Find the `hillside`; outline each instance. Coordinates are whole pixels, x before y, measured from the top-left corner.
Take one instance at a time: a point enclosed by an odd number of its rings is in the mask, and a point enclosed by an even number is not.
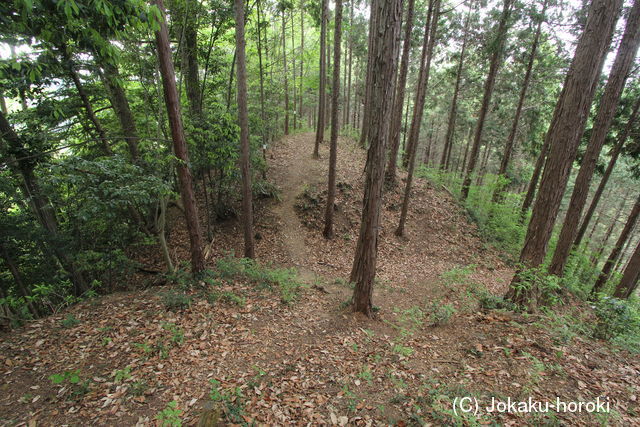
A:
[[[93,298],[55,315],[29,323],[0,337],[0,373],[4,381],[0,395],[0,422],[4,425],[153,425],[162,410],[166,421],[178,416],[185,425],[196,425],[204,413],[223,424],[408,425],[474,425],[473,416],[453,413],[452,401],[470,395],[489,406],[491,399],[589,401],[599,397],[609,399],[611,414],[486,414],[478,418],[480,425],[493,421],[505,425],[599,425],[633,425],[639,423],[640,359],[603,343],[578,336],[565,319],[578,316],[576,307],[566,306],[550,317],[491,310],[491,295],[503,295],[513,271],[495,250],[479,239],[476,228],[447,193],[418,178],[404,239],[393,236],[401,197],[401,185],[385,194],[374,304],[380,308],[376,321],[352,314],[343,306],[353,292],[347,282],[357,237],[365,153],[346,138],[339,140],[336,238],[328,242],[321,235],[328,147],[322,146],[320,162],[311,158],[313,134],[296,134],[284,138],[269,153],[268,179],[280,188],[279,200],[263,200],[256,210],[256,250],[261,264],[296,269],[298,277],[293,281],[286,272],[238,262],[228,252],[241,253],[242,241],[240,226],[232,219],[216,227],[209,251],[209,268],[219,272],[212,281],[188,288],[189,307],[175,292],[181,282]],[[177,258],[187,260],[188,246],[178,210],[172,212],[171,245]],[[145,253],[149,265],[162,262]],[[166,310],[183,304],[183,310]]]

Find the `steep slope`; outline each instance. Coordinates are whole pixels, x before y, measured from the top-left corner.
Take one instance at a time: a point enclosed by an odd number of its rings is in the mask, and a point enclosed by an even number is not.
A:
[[[610,399],[612,414],[483,414],[479,420],[514,425],[560,422],[573,425],[592,425],[605,421],[623,425],[638,423],[637,392],[640,382],[640,362],[629,354],[612,352],[606,345],[577,337],[559,317],[554,321],[479,308],[479,301],[490,301],[490,293],[501,294],[512,271],[476,235],[453,199],[418,179],[405,239],[394,237],[400,188],[387,192],[381,233],[379,279],[373,300],[380,308],[380,320],[370,320],[352,314],[343,307],[351,292],[347,279],[358,229],[364,152],[347,139],[339,140],[336,238],[328,242],[321,237],[327,146],[322,147],[322,160],[311,159],[313,135],[301,134],[285,137],[270,153],[270,177],[281,189],[281,200],[262,203],[257,210],[258,254],[262,262],[297,268],[307,286],[290,304],[284,304],[276,291],[240,275],[189,290],[193,304],[177,312],[166,311],[168,286],[93,299],[0,337],[0,373],[5,381],[0,396],[0,424],[153,425],[163,409],[165,418],[173,414],[168,402],[175,402],[183,423],[194,426],[212,401],[226,422],[289,425],[293,423],[371,425],[432,423],[436,425],[471,424],[471,416],[452,411],[455,398],[472,396],[489,406],[491,397],[548,401],[592,400],[600,396]],[[220,267],[233,263],[221,255],[230,250],[241,253],[241,232],[235,222],[215,226],[209,260],[222,259]],[[180,223],[175,223],[171,243],[178,258],[183,249]]]

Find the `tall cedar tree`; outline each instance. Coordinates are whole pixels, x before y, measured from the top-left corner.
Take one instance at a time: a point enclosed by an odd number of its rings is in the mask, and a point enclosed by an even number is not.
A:
[[[404,41],[401,62],[396,90],[390,136],[390,143],[388,164],[385,175],[385,179],[388,185],[395,185],[397,160],[400,142],[400,134],[402,122],[402,113],[405,95],[411,43],[411,37],[413,26],[415,0],[408,0],[404,31]]]
[[[465,178],[463,182],[461,194],[462,199],[465,200],[468,196],[471,183],[472,175],[475,169],[479,154],[483,131],[491,100],[495,83],[506,42],[508,27],[508,23],[511,13],[514,0],[503,0],[503,7],[495,38],[491,46],[492,51],[489,71],[484,86],[484,92],[481,107],[478,116],[473,143],[469,157]]]
[[[592,290],[592,294],[596,294],[602,290],[609,279],[614,266],[621,253],[624,246],[631,234],[635,226],[640,215],[640,196],[639,196],[615,245],[610,255],[605,263],[601,272]]]
[[[417,90],[412,123],[411,125],[408,146],[408,172],[405,187],[401,213],[398,226],[395,232],[396,236],[403,236],[407,216],[410,197],[417,150],[426,94],[430,72],[430,68],[435,42],[439,18],[440,0],[433,0],[430,5],[431,19],[427,19],[428,26],[425,30],[425,41],[426,43],[423,47],[422,61]]]
[[[578,44],[571,64],[546,137],[550,148],[548,159],[545,166],[538,193],[520,257],[522,268],[537,268],[544,259],[547,247],[567,184],[570,172],[585,125],[597,83],[622,4],[622,0],[593,0],[589,7],[587,23]],[[524,283],[519,269],[512,280],[506,297],[513,302],[527,307],[532,310],[536,310],[538,289],[532,283]]]
[[[364,95],[362,111],[362,122],[360,138],[360,146],[366,149],[366,144],[368,140],[369,132],[371,125],[371,91],[373,90],[372,83],[372,69],[373,65],[370,59],[370,54],[368,57],[364,88]],[[374,7],[371,10],[369,22],[368,47],[368,52],[372,52],[376,39],[376,35],[374,29],[378,28],[377,21],[377,12]]]
[[[515,143],[515,139],[528,88],[531,78],[542,28],[542,24],[545,18],[548,0],[544,0],[541,13],[535,17],[538,21],[529,57],[525,74],[520,93],[516,110],[509,135],[506,142],[498,174],[501,177],[505,177],[513,151]],[[493,201],[496,202],[500,200],[505,186],[499,181],[493,196]]]
[[[286,4],[281,4],[282,36],[282,47],[283,65],[284,97],[284,112],[285,116],[284,123],[284,135],[289,135],[289,101],[288,78],[288,71],[286,49]]]
[[[240,166],[242,177],[242,199],[243,221],[244,243],[244,256],[247,258],[255,258],[253,227],[252,187],[251,182],[250,157],[248,113],[246,60],[245,53],[245,45],[244,4],[244,0],[235,0],[236,40],[237,64],[237,89],[238,115],[240,130]]]
[[[442,170],[448,169],[454,137],[458,104],[458,100],[462,75],[465,54],[469,36],[469,29],[471,10],[470,6],[465,19],[464,28],[463,43],[461,49],[456,74],[456,79],[449,113],[447,129],[444,148],[442,153],[439,167]]]
[[[617,162],[619,156],[625,143],[629,137],[636,121],[640,110],[640,97],[633,107],[632,112],[628,120],[622,133],[618,138],[610,154],[610,159],[606,169],[601,179],[595,192],[589,207],[582,221],[581,226],[574,242],[574,246],[579,246],[585,234],[592,217],[598,205],[610,176]]]
[[[630,297],[638,287],[638,283],[640,282],[640,241],[639,241],[630,259],[614,292],[614,297],[619,298],[624,298],[626,299]]]
[[[313,155],[315,158],[319,158],[319,146],[324,140],[326,105],[326,41],[326,32],[328,9],[327,4],[328,0],[322,0],[320,46],[319,83],[318,108],[317,126],[316,130],[315,143]]]
[[[196,275],[203,271],[205,267],[197,208],[192,185],[192,178],[189,166],[189,157],[181,116],[179,99],[176,86],[175,76],[168,35],[163,0],[153,0],[155,4],[161,12],[162,18],[159,23],[160,29],[155,32],[160,72],[162,78],[165,101],[173,143],[173,150],[178,161],[176,166],[181,197],[184,208],[184,212],[190,243],[192,273]]]
[[[325,227],[323,233],[324,237],[328,239],[334,238],[333,225],[336,184],[337,143],[339,128],[339,111],[340,77],[341,47],[342,25],[342,0],[336,0],[335,5],[334,57],[332,95],[331,120],[331,131],[330,150],[328,180],[328,188],[327,203],[325,211]]]
[[[365,185],[361,223],[350,279],[355,284],[354,293],[352,298],[353,310],[371,316],[373,312],[372,295],[376,269],[378,238],[383,189],[386,145],[389,135],[389,124],[391,119],[399,43],[399,36],[402,20],[402,0],[373,0],[371,7],[371,18],[375,25],[370,27],[372,33],[377,34],[373,47],[369,52],[369,60],[372,69],[371,78],[371,125],[368,135],[369,146],[365,170]]]
[[[580,219],[588,196],[591,181],[601,151],[616,111],[623,88],[640,44],[640,0],[635,0],[627,19],[625,31],[609,76],[595,121],[591,135],[574,187],[572,195],[554,254],[549,269],[550,273],[559,276],[563,275],[564,269],[576,236]]]

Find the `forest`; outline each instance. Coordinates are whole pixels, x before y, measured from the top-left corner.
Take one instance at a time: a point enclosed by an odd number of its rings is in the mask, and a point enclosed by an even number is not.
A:
[[[640,108],[640,0],[9,0],[0,2],[0,264],[0,425],[220,426],[225,425],[534,425],[627,426],[640,424]]]

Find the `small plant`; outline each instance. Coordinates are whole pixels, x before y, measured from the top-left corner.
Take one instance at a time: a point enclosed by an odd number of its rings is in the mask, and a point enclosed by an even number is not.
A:
[[[70,390],[69,399],[72,400],[77,400],[82,398],[89,390],[90,380],[86,380],[82,381],[79,369],[71,371],[65,371],[61,373],[51,375],[49,378],[54,385],[62,385]]]
[[[246,298],[238,295],[230,291],[219,292],[217,291],[213,291],[208,294],[207,298],[210,303],[214,303],[220,300],[230,304],[234,304],[240,307],[244,307],[246,304]]]
[[[604,297],[597,302],[595,308],[595,313],[598,319],[594,332],[594,336],[603,339],[612,339],[617,337],[628,331],[635,330],[640,330],[640,312],[637,312],[628,301],[610,297]]]
[[[162,302],[166,309],[170,311],[178,311],[186,309],[190,307],[192,300],[190,296],[185,293],[181,291],[177,291],[172,289],[166,292],[160,294]]]
[[[164,409],[157,413],[155,418],[159,423],[163,427],[178,427],[182,426],[182,422],[180,418],[182,411],[177,408],[177,401],[170,401]]]
[[[182,345],[184,341],[184,331],[180,327],[173,323],[167,322],[162,322],[162,328],[167,331],[171,332],[170,342],[178,346]]]
[[[405,346],[401,344],[395,344],[393,347],[393,351],[401,355],[402,356],[406,357],[410,356],[413,352],[414,350],[410,347]]]
[[[244,422],[243,416],[244,414],[243,402],[244,396],[241,389],[238,387],[228,390],[224,389],[219,381],[215,379],[211,379],[210,382],[212,386],[209,395],[210,399],[214,402],[218,402],[224,404],[225,408],[226,419],[235,423],[240,423]]]
[[[145,380],[140,380],[132,383],[131,384],[128,391],[132,396],[138,397],[144,395],[146,391],[147,391],[149,387]]]
[[[73,314],[69,313],[61,322],[62,327],[67,328],[71,328],[79,324],[80,322]]]
[[[120,383],[132,378],[131,373],[131,368],[130,366],[126,366],[125,368],[120,370],[116,370],[113,375],[115,383]]]
[[[431,326],[439,326],[448,323],[451,318],[456,312],[455,307],[451,304],[443,304],[439,301],[434,301],[431,305],[429,311],[430,312],[429,319]]]
[[[368,382],[369,383],[371,383],[373,380],[373,375],[369,367],[365,367],[358,375],[358,379],[359,378]]]

